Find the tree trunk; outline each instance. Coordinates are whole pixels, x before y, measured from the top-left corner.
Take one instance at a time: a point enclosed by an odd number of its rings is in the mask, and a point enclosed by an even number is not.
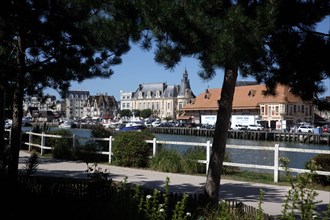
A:
[[[21,145],[21,132],[23,112],[24,85],[25,73],[26,73],[25,62],[25,50],[23,45],[21,36],[19,36],[17,41],[18,45],[17,50],[18,50],[17,57],[18,69],[17,73],[16,84],[14,92],[13,105],[13,116],[12,121],[13,119],[11,138],[11,158],[8,170],[9,177],[13,180],[17,179],[18,172],[19,152]]]
[[[5,129],[4,125],[5,117],[5,93],[4,82],[2,82],[0,86],[0,163],[3,164],[5,158],[4,154],[5,148],[4,133],[5,135],[4,129]],[[0,171],[4,171],[1,169],[5,168],[3,166],[2,168],[0,164]]]
[[[216,123],[215,132],[213,136],[213,140],[212,149],[208,171],[207,176],[205,189],[205,193],[207,200],[211,203],[211,207],[217,205],[219,200],[219,193],[221,176],[222,168],[224,160],[226,145],[227,138],[231,115],[232,109],[232,105],[236,82],[238,74],[237,69],[233,69],[225,68],[224,79],[219,102],[218,101],[219,107],[217,113],[217,119]]]

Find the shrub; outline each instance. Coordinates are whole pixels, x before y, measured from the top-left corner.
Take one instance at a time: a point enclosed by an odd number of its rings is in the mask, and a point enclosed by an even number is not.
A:
[[[199,163],[198,160],[205,160],[206,156],[205,148],[197,147],[193,148],[191,148],[183,154],[181,162],[182,169],[184,173],[189,174],[198,174],[205,173],[205,164]]]
[[[75,148],[75,155],[76,159],[81,160],[82,160],[88,163],[95,162],[103,162],[108,160],[108,156],[106,155],[96,153],[96,152],[101,151],[109,151],[109,141],[99,140],[90,140],[85,143],[85,144]],[[112,134],[112,130],[108,129],[107,129],[102,125],[96,125],[91,128],[91,136],[94,138],[109,138]]]
[[[223,166],[222,169],[222,175],[227,175],[234,174],[240,171],[240,168],[238,167],[227,166]],[[229,152],[225,152],[224,161],[225,162],[231,162],[230,156]]]
[[[46,138],[46,146],[49,146],[53,148],[53,158],[58,159],[65,159],[72,160],[74,159],[73,144],[73,139],[71,138]],[[58,129],[60,130],[55,130],[50,132],[50,134],[56,135],[60,135],[64,137],[72,137],[72,133],[68,130],[62,129]]]
[[[113,160],[114,164],[121,166],[134,167],[147,167],[148,163],[152,150],[151,144],[146,143],[145,140],[151,140],[155,137],[153,134],[147,131],[128,131],[126,132],[121,132],[117,133],[114,137],[113,146]]]
[[[177,151],[173,149],[167,149],[163,148],[151,159],[150,164],[150,168],[156,170],[164,172],[167,172],[178,173],[182,171],[180,162],[181,160],[181,156],[178,151]]]
[[[100,154],[96,153],[99,149],[99,147],[95,141],[88,141],[83,145],[79,146],[74,149],[74,153],[75,157],[77,160],[81,160],[87,163],[102,162],[108,161],[108,155]],[[104,142],[108,144],[107,140],[106,142],[105,140]]]
[[[307,170],[312,162],[314,160],[317,167],[318,170],[325,171],[330,171],[330,155],[322,155],[320,154],[311,159],[310,161],[306,162],[305,167]],[[318,175],[314,175],[312,179],[314,183],[320,184],[324,186],[330,185],[330,176]]]
[[[108,138],[113,135],[113,131],[109,129],[107,129],[102,125],[96,125],[98,126],[93,126],[91,129],[91,134],[93,138]],[[97,150],[100,151],[108,151],[109,149],[109,142],[100,140],[96,140],[95,142],[94,140]]]

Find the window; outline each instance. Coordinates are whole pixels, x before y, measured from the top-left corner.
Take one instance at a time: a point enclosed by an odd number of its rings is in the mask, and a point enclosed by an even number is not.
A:
[[[250,90],[248,93],[249,98],[250,97],[254,97],[256,92],[256,90]]]

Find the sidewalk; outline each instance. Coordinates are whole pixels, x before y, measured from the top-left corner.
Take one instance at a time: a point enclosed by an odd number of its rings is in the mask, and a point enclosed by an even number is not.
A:
[[[104,172],[105,168],[110,174],[112,179],[116,181],[123,181],[126,176],[128,183],[138,184],[153,189],[163,189],[165,182],[167,176],[170,180],[169,187],[170,192],[186,193],[202,193],[206,180],[206,176],[199,176],[171,173],[158,172],[142,169],[136,169],[106,165],[98,165]],[[221,179],[220,194],[220,199],[231,199],[240,201],[247,205],[249,205],[258,208],[260,189],[264,190],[264,196],[262,206],[263,211],[268,214],[276,216],[281,214],[283,202],[287,193],[288,187],[262,184]],[[77,178],[87,178],[85,170],[87,169],[87,165],[85,163],[74,161],[67,161],[39,158],[39,163],[37,173],[38,175],[55,176]],[[323,201],[317,204],[318,209],[325,210],[330,202],[330,192],[324,191],[317,191],[318,195],[316,201]],[[20,151],[20,162],[19,167],[22,167],[30,154],[24,151]]]

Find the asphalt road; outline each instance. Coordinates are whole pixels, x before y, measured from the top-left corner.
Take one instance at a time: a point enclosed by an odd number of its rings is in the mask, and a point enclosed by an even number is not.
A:
[[[186,193],[202,193],[206,180],[206,176],[200,176],[171,173],[159,172],[142,169],[136,169],[107,165],[98,165],[99,168],[110,173],[111,178],[116,181],[123,181],[126,177],[128,183],[136,184],[153,189],[164,189],[165,181],[168,176],[170,181],[169,186],[170,192]],[[231,199],[240,201],[249,206],[258,207],[260,194],[260,190],[264,190],[264,195],[263,202],[261,206],[264,212],[265,213],[276,216],[281,215],[286,194],[288,190],[287,186],[270,185],[255,183],[229,180],[225,179],[221,179],[220,188],[220,199]],[[37,175],[42,175],[77,178],[87,178],[87,164],[82,162],[57,160],[43,158],[39,158],[39,163],[37,173]],[[322,202],[317,203],[317,210],[326,210],[327,206],[330,202],[330,192],[324,191],[316,191],[318,195],[315,200]],[[29,153],[21,150],[20,155],[20,162],[19,167],[23,166],[25,162],[29,157]]]

